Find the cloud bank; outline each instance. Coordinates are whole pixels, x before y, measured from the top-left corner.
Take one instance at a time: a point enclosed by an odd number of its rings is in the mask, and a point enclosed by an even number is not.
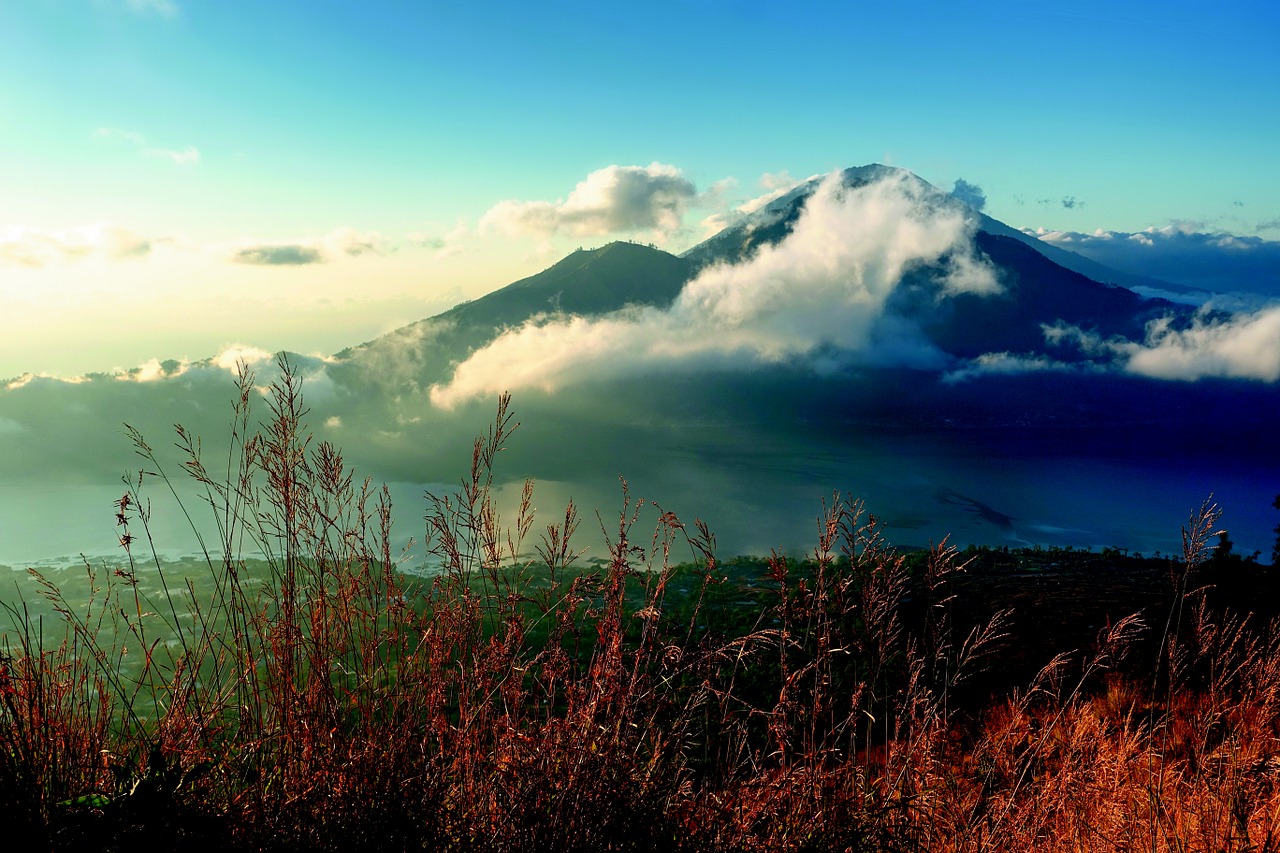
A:
[[[504,200],[493,207],[480,219],[479,228],[483,232],[520,236],[550,237],[562,233],[578,236],[593,236],[644,231],[667,234],[680,230],[686,209],[698,196],[696,188],[676,167],[655,162],[647,167],[612,165],[591,173],[561,202]]]
[[[918,362],[935,354],[923,340],[910,340],[897,325],[890,335],[878,336],[888,300],[905,273],[924,264],[941,264],[938,298],[961,293],[992,294],[1000,289],[993,269],[973,252],[973,219],[963,208],[926,197],[925,187],[899,176],[854,189],[844,187],[838,172],[823,181],[808,201],[791,234],[779,244],[764,246],[744,264],[710,267],[689,283],[670,309],[636,308],[601,318],[538,319],[508,331],[458,365],[450,382],[431,387],[432,404],[448,409],[470,399],[523,388],[553,390],[568,383],[645,372],[713,367],[722,369],[806,359],[817,370],[832,368],[831,349],[872,361],[892,351],[894,360]]]
[[[1023,229],[1043,241],[1128,273],[1149,276],[1216,292],[1251,291],[1280,296],[1280,241],[1206,231],[1197,223],[1180,223],[1136,232],[1096,230],[1092,233]]]
[[[1114,365],[1125,372],[1157,379],[1191,381],[1209,378],[1245,379],[1274,383],[1280,380],[1280,304],[1253,312],[1242,312],[1226,316],[1210,312],[1200,312],[1186,325],[1179,328],[1169,316],[1148,323],[1144,340],[1140,342],[1117,339],[1104,340],[1095,334],[1070,326],[1062,325],[1044,329],[1048,342],[1074,346],[1090,357],[1113,360]]]

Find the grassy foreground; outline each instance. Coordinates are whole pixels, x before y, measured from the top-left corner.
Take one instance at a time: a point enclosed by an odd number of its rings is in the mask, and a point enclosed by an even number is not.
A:
[[[1217,512],[1206,505],[1188,523],[1181,560],[1165,562],[1165,592],[1143,609],[1091,628],[1085,642],[1045,653],[1011,689],[1010,651],[1023,667],[1040,653],[1002,599],[964,601],[985,588],[953,548],[898,555],[881,540],[874,518],[838,496],[824,507],[815,548],[800,562],[781,556],[719,564],[710,532],[660,511],[654,529],[639,530],[639,506],[627,497],[609,532],[608,560],[590,567],[575,561],[576,508],[534,531],[531,483],[512,519],[501,519],[492,499],[493,463],[515,426],[504,398],[455,493],[428,496],[426,549],[441,571],[426,580],[397,571],[386,493],[354,482],[336,447],[309,439],[298,378],[285,363],[261,426],[250,413],[254,379],[242,369],[232,423],[233,450],[212,475],[195,439],[179,429],[185,474],[201,485],[219,539],[205,543],[204,578],[179,577],[150,549],[144,488],[167,483],[161,461],[141,436],[133,436],[147,467],[117,506],[127,565],[111,571],[88,566],[81,598],[48,580],[42,601],[14,605],[0,652],[0,800],[8,837],[36,850],[820,850],[1153,850],[1264,851],[1280,849],[1280,633],[1274,625],[1209,597],[1205,585]],[[676,564],[693,547],[697,563]]]

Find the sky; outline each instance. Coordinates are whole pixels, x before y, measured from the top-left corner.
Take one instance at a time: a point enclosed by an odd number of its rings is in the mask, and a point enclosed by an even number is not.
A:
[[[543,4],[198,0],[0,0],[0,379],[29,373],[68,376],[213,356],[237,345],[328,354],[544,269],[572,249],[628,237],[682,252],[770,192],[841,167],[879,162],[906,167],[942,189],[960,189],[989,215],[1098,260],[1213,291],[1278,288],[1280,227],[1280,10],[1264,2],[1133,4],[655,2],[633,7],[594,3]]]

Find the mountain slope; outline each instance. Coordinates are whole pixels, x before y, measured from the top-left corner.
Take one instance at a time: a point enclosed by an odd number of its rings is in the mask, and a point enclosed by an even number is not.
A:
[[[993,296],[958,295],[946,301],[922,324],[928,337],[943,350],[960,358],[973,358],[987,352],[1002,351],[1021,353],[1039,352],[1047,348],[1042,327],[1062,323],[1099,333],[1104,339],[1116,335],[1130,338],[1141,337],[1147,322],[1174,309],[1172,303],[1144,298],[1127,289],[1103,285],[1057,264],[1021,241],[980,230],[975,236],[977,247],[999,268],[1004,292]],[[1054,356],[1061,359],[1066,354],[1055,350]]]
[[[596,316],[634,305],[665,307],[673,301],[694,272],[691,262],[650,246],[618,241],[597,249],[576,251],[546,270],[427,319],[406,326],[337,354],[331,372],[339,378],[390,386],[409,378],[421,386],[445,379],[453,367],[506,329],[536,318],[571,315]]]
[[[693,271],[690,262],[654,248],[634,243],[615,242],[594,250],[579,249],[543,272],[516,282],[477,300],[462,304],[439,315],[477,328],[516,325],[539,313],[563,313],[590,316],[617,310],[629,304],[663,306],[671,304]]]

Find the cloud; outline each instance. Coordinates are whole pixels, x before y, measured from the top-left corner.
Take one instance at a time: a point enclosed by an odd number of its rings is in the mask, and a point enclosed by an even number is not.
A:
[[[612,165],[591,173],[577,185],[565,200],[556,202],[506,200],[495,205],[480,219],[480,231],[515,236],[549,237],[559,233],[581,236],[596,236],[614,233],[645,231],[667,234],[678,231],[682,227],[685,211],[698,195],[696,188],[676,167],[655,162],[648,167]]]
[[[697,206],[705,208],[721,209],[730,204],[729,199],[738,186],[738,180],[733,177],[727,177],[713,183],[709,189],[699,194],[696,199]]]
[[[352,228],[344,226],[333,230],[324,240],[327,248],[336,253],[343,254],[354,257],[370,254],[377,255],[385,255],[391,251],[390,241],[377,232],[369,232],[361,233]]]
[[[272,353],[256,347],[240,344],[233,344],[227,347],[210,361],[216,367],[234,373],[241,362],[251,366],[263,363],[268,363],[275,357]]]
[[[464,223],[460,223],[442,235],[417,232],[407,234],[405,239],[412,246],[433,250],[436,257],[442,258],[456,255],[462,251],[462,244],[472,233],[469,227]]]
[[[938,297],[960,293],[992,294],[1000,290],[993,268],[972,253],[973,218],[964,208],[925,197],[926,187],[899,174],[859,188],[845,188],[838,172],[823,181],[808,200],[790,235],[778,245],[765,245],[744,264],[711,266],[687,285],[670,309],[634,308],[602,318],[537,319],[498,337],[458,366],[450,382],[431,387],[431,400],[437,407],[450,408],[472,398],[528,387],[551,391],[567,383],[647,372],[711,368],[732,369],[759,364],[805,362],[817,370],[833,365],[832,350],[861,354],[867,361],[879,361],[885,352],[877,352],[878,334],[889,297],[905,273],[928,264],[942,265],[937,281]],[[883,338],[899,359],[917,364],[931,348],[921,340],[908,341],[898,330]]]
[[[321,250],[313,246],[295,244],[267,245],[249,246],[236,252],[232,258],[233,262],[256,265],[277,266],[296,266],[324,262],[325,258]]]
[[[985,193],[980,187],[961,178],[957,178],[954,185],[951,195],[962,201],[977,211],[982,211],[985,207],[987,200]]]
[[[1042,198],[1037,200],[1037,203],[1043,206],[1059,205],[1065,209],[1072,209],[1085,206],[1085,202],[1077,199],[1075,196],[1065,196],[1060,199]]]
[[[773,201],[786,195],[803,184],[818,180],[822,176],[813,176],[802,180],[793,178],[787,171],[783,171],[776,173],[765,173],[758,182],[767,192],[743,203],[736,208],[738,213],[748,215],[763,208]]]
[[[255,404],[281,376],[273,355],[250,346],[232,345],[213,358],[199,360],[151,359],[132,369],[68,377],[28,374],[0,385],[0,443],[9,446],[2,462],[8,482],[64,483],[69,482],[117,482],[122,472],[138,470],[120,426],[127,423],[141,430],[157,448],[164,446],[176,420],[204,438],[205,450],[215,458],[228,439],[227,417],[234,394],[232,379],[237,361],[243,358],[254,374]],[[290,360],[303,380],[306,405],[315,408],[319,424],[340,401],[327,358],[290,354]],[[360,386],[350,389],[358,406],[372,406]],[[5,434],[18,434],[18,441],[5,441]],[[259,408],[255,422],[267,411]]]
[[[110,224],[98,224],[54,231],[19,226],[0,231],[0,263],[37,268],[54,263],[80,260],[95,256],[116,260],[136,259],[148,255],[154,247],[155,241],[124,227]]]
[[[1104,339],[1095,333],[1064,324],[1044,329],[1049,343],[1074,346],[1087,356],[1102,361],[1111,360],[1114,366],[1128,373],[1164,380],[1193,381],[1208,378],[1246,379],[1274,383],[1280,380],[1280,305],[1274,305],[1255,311],[1226,315],[1211,311],[1199,311],[1187,325],[1177,325],[1171,316],[1149,322],[1142,342],[1116,338]]]
[[[1253,236],[1238,236],[1223,232],[1205,232],[1203,223],[1181,222],[1136,232],[1097,230],[1091,233],[1023,229],[1027,233],[1062,249],[1066,249],[1118,270],[1184,284],[1214,292],[1251,291],[1280,296],[1280,242]]]
[[[1161,379],[1190,380],[1212,377],[1251,379],[1274,383],[1280,379],[1280,305],[1257,312],[1238,314],[1224,320],[1197,317],[1189,328],[1175,330],[1169,320],[1156,321],[1149,326],[1144,344],[1119,344],[1117,349],[1127,360],[1125,367],[1130,372]]]
[[[154,358],[137,367],[115,376],[116,380],[146,383],[175,378],[186,373],[190,365],[187,361],[169,360],[162,361]]]
[[[297,266],[327,262],[336,256],[358,257],[368,255],[385,255],[394,249],[387,238],[377,232],[360,232],[345,225],[335,229],[322,238],[301,240],[285,243],[261,243],[248,245],[235,251],[230,260],[239,263],[269,266]]]
[[[1255,229],[1261,231],[1266,230],[1280,230],[1280,217],[1274,219],[1258,223]]]
[[[981,354],[962,367],[944,374],[942,378],[943,383],[952,384],[977,378],[987,375],[1019,375],[1027,373],[1051,371],[1069,371],[1078,370],[1077,366],[1038,355],[1036,356],[1018,355],[1008,352],[996,352]]]
[[[822,176],[818,175],[802,180],[793,178],[787,170],[776,173],[766,173],[760,177],[759,184],[766,192],[739,204],[730,209],[723,209],[709,215],[699,222],[699,226],[704,238],[708,238],[727,228],[732,227],[776,200],[786,196],[801,185],[819,181]]]
[[[192,165],[199,162],[201,153],[192,145],[179,150],[160,148],[151,146],[142,134],[111,127],[103,127],[95,130],[92,135],[92,139],[110,142],[127,144],[146,157],[167,160],[177,165]]]

